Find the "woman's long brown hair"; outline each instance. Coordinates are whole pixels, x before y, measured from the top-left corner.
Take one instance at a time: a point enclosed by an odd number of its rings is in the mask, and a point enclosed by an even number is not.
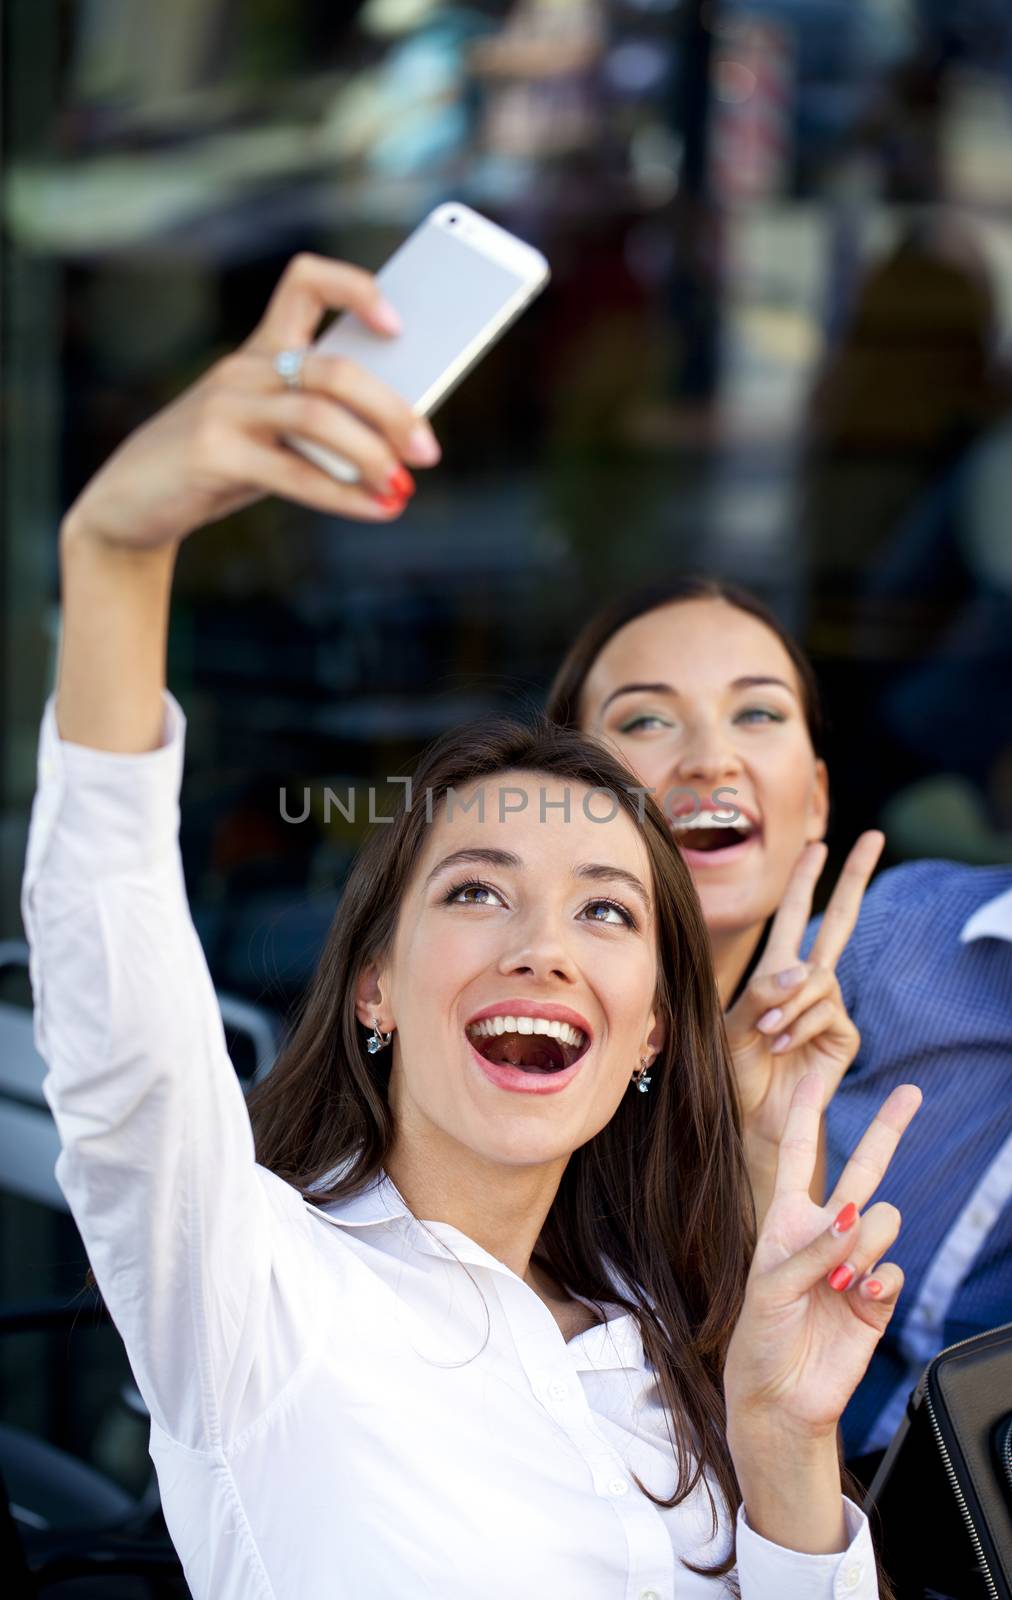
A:
[[[754,1209],[743,1156],[736,1098],[706,930],[692,880],[657,807],[634,791],[628,770],[596,743],[540,718],[486,723],[446,734],[428,750],[415,771],[411,806],[402,799],[392,824],[375,828],[354,864],[316,971],[273,1070],[248,1099],[258,1159],[317,1204],[348,1197],[366,1186],[385,1166],[394,1131],[388,1100],[389,1057],[367,1055],[355,1010],[356,981],[364,965],[389,951],[406,887],[421,856],[427,822],[448,790],[522,769],[575,786],[607,790],[638,827],[650,857],[655,905],[658,977],[657,1012],[666,1023],[664,1047],[652,1066],[650,1093],[627,1092],[609,1123],[569,1159],[533,1259],[567,1289],[593,1302],[616,1302],[635,1317],[670,1419],[677,1479],[670,1499],[650,1498],[665,1508],[679,1503],[708,1475],[732,1524],[740,1497],[726,1440],[723,1373],[728,1343],[741,1309],[754,1240]],[[724,1562],[702,1571],[725,1574],[734,1562],[733,1549]]]

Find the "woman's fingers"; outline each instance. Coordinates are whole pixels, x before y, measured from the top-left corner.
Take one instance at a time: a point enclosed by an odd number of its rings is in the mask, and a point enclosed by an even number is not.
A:
[[[855,1287],[898,1235],[902,1219],[896,1208],[885,1203],[874,1206],[862,1218],[855,1203],[849,1201],[810,1242],[764,1275],[766,1290],[775,1298],[792,1302],[824,1282],[830,1290],[842,1294]]]
[[[312,343],[322,316],[329,310],[350,310],[372,330],[387,337],[400,332],[400,318],[384,298],[376,278],[368,272],[344,262],[306,253],[296,256],[285,269],[258,327],[237,353],[271,358],[284,348],[304,348]],[[301,374],[302,388],[320,388],[351,407],[387,435],[401,458],[420,466],[433,466],[440,458],[440,449],[428,421],[418,416],[400,394],[353,362],[321,352],[307,355]]]
[[[893,1090],[872,1120],[844,1168],[827,1204],[830,1209],[838,1208],[848,1201],[854,1201],[859,1208],[865,1205],[878,1188],[901,1138],[923,1100],[921,1090],[914,1085],[906,1084]]]
[[[759,1032],[775,1038],[819,1002],[825,1000],[836,1001],[843,1006],[834,974],[800,963],[793,969],[764,978],[753,978],[746,993],[753,998],[756,1015],[753,1025]],[[798,973],[802,974],[801,982],[788,988],[783,981]]]
[[[893,1244],[900,1230],[901,1216],[896,1207],[881,1201],[867,1210],[848,1236],[848,1244],[843,1261],[837,1263],[827,1275],[828,1286],[836,1292],[843,1293],[857,1286],[864,1277],[870,1275],[875,1264]]]
[[[827,854],[826,846],[820,842],[807,844],[798,859],[773,922],[756,975],[774,974],[797,966],[800,947],[810,916],[815,886],[824,867]]]
[[[347,410],[319,392],[285,391],[272,394],[230,394],[221,401],[224,416],[231,419],[238,428],[257,431],[267,442],[282,443],[286,435],[296,435],[343,456],[358,468],[367,488],[380,495],[397,495],[404,500],[414,493],[414,481],[386,442],[378,433]]]
[[[849,939],[857,920],[866,888],[883,849],[885,837],[879,830],[870,830],[861,834],[849,853],[831,897],[825,909],[817,936],[810,952],[810,961],[833,971]]]
[[[788,1003],[793,1002],[810,972],[806,965],[798,963],[783,973],[754,975],[743,993],[727,1014],[725,1019],[728,1035],[732,1042],[741,1041],[758,1028],[762,1032],[769,1032],[772,1025],[759,1027],[775,1011],[778,1019],[786,1014]]]
[[[335,412],[351,417],[375,435],[376,461],[384,450],[391,471],[406,459],[417,465],[432,465],[440,459],[440,448],[429,424],[418,416],[401,396],[357,363],[341,357],[316,354],[306,356],[297,390],[284,387],[270,356],[245,349],[221,360],[214,370],[215,386],[223,395],[260,396],[266,399],[301,402],[319,400],[329,403]]]
[[[824,1090],[820,1076],[813,1071],[801,1078],[795,1088],[784,1125],[779,1147],[774,1197],[792,1193],[809,1194],[816,1163]]]
[[[239,438],[235,444],[235,473],[257,490],[303,504],[321,512],[363,520],[390,521],[403,509],[405,502],[401,499],[390,499],[384,503],[364,487],[339,483],[328,474],[295,453],[279,445],[268,445],[248,436]]]
[[[856,1054],[860,1041],[858,1032],[840,1003],[832,998],[826,998],[815,1003],[800,1015],[794,1023],[776,1036],[770,1046],[772,1054],[783,1055],[802,1048],[817,1039],[821,1039],[826,1057],[831,1057],[837,1070],[831,1086],[835,1089],[844,1070]]]
[[[441,457],[440,447],[428,422],[418,417],[404,398],[361,365],[345,358],[321,353],[307,356],[302,369],[302,387],[309,390],[321,390],[332,399],[349,408],[387,438],[400,457],[420,466],[433,466]]]
[[[891,1316],[904,1283],[904,1274],[896,1263],[885,1262],[878,1264],[855,1284],[851,1292],[864,1306],[873,1305],[877,1307],[877,1320],[884,1326]]]
[[[401,330],[396,310],[385,301],[376,278],[370,272],[345,262],[305,252],[292,258],[279,279],[260,322],[246,343],[246,347],[274,353],[286,348],[307,346],[313,340],[322,317],[329,310],[350,310],[378,332],[393,336]]]

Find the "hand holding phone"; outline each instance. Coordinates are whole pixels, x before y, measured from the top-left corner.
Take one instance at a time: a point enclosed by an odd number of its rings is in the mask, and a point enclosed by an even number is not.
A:
[[[409,403],[418,416],[429,417],[550,281],[548,262],[537,250],[459,202],[448,202],[434,209],[376,275],[376,281],[401,318],[403,332],[392,337],[377,335],[352,313],[343,313],[311,347],[314,352],[347,357],[385,382]],[[286,435],[285,442],[342,483],[359,482],[359,470],[341,456],[312,441]]]

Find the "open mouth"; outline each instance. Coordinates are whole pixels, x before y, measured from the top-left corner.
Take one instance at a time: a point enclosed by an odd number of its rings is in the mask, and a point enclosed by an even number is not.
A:
[[[531,1075],[548,1075],[568,1070],[582,1057],[589,1045],[589,1039],[581,1030],[570,1024],[537,1017],[515,1017],[506,1015],[487,1018],[467,1026],[466,1033],[477,1052],[491,1065],[518,1068]]]
[[[696,818],[675,818],[672,825],[675,838],[679,845],[688,851],[716,855],[746,843],[757,835],[759,829],[748,819],[740,815],[734,823],[718,821],[711,813],[701,813]]]

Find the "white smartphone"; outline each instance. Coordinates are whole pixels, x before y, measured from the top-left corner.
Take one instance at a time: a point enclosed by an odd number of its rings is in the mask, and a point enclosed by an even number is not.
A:
[[[373,332],[351,312],[340,315],[312,347],[314,351],[345,356],[375,374],[406,399],[419,415],[429,417],[549,282],[550,266],[540,252],[462,203],[448,202],[434,209],[376,274],[377,282],[402,319],[403,331],[394,337]],[[341,456],[312,441],[287,436],[286,442],[341,482],[354,483],[361,477],[356,467]]]

